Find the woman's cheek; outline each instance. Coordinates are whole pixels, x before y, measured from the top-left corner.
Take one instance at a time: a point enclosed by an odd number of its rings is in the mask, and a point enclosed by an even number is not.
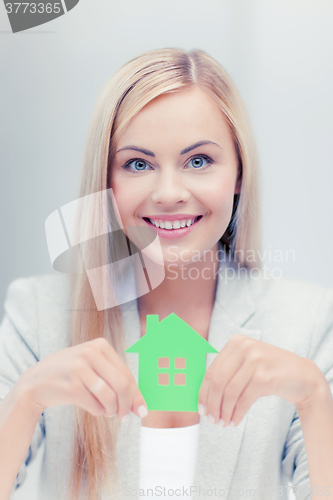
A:
[[[114,202],[113,206],[115,215],[120,226],[124,226],[128,225],[129,219],[129,217],[128,202],[126,206],[125,197],[119,196],[117,190],[113,190]]]
[[[218,212],[222,215],[229,216],[229,214],[231,218],[232,213],[234,198],[234,184],[231,179],[226,181],[222,184],[215,184],[219,187],[210,191],[210,198],[212,206],[216,207],[216,212]]]
[[[123,224],[128,225],[130,218],[130,214],[132,214],[136,211],[134,206],[132,211],[129,202],[136,199],[134,186],[132,189],[130,183],[126,183],[124,179],[118,178],[115,174],[111,185],[116,206],[115,213],[116,211],[116,216],[120,215]]]

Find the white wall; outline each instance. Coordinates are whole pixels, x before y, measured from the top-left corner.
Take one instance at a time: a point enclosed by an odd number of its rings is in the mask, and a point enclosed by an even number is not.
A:
[[[87,129],[94,103],[105,82],[120,65],[144,51],[159,47],[203,48],[223,64],[233,77],[240,90],[249,111],[257,138],[263,174],[263,246],[270,251],[294,249],[296,260],[282,265],[284,275],[299,279],[307,279],[328,286],[332,286],[333,264],[331,257],[333,245],[332,159],[333,101],[331,94],[333,79],[333,3],[329,0],[209,0],[129,1],[101,0],[97,2],[82,0],[72,11],[48,24],[14,35],[10,33],[4,7],[0,4],[0,57],[1,67],[0,96],[1,118],[0,131],[1,143],[0,162],[1,170],[0,201],[1,205],[0,296],[2,304],[7,284],[16,277],[51,272],[44,232],[44,220],[54,209],[76,197],[80,170]]]
[[[162,47],[200,48],[208,52],[224,65],[234,79],[247,105],[257,138],[262,170],[263,239],[266,250],[277,251],[295,250],[295,262],[269,263],[270,267],[282,266],[284,276],[316,282],[328,287],[333,287],[333,196],[333,117],[333,3],[329,0],[171,0],[163,2],[159,0],[82,0],[70,13],[50,23],[22,33],[11,34],[3,3],[0,4],[0,102],[1,116],[0,133],[1,203],[0,300],[2,304],[7,284],[16,277],[52,272],[48,256],[44,232],[44,221],[52,211],[76,197],[81,163],[88,125],[95,100],[106,81],[121,64],[147,50]],[[36,498],[26,493],[25,499]]]

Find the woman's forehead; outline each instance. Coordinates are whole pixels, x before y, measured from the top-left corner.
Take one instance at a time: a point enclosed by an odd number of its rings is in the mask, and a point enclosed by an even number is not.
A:
[[[161,95],[154,99],[143,108],[131,121],[120,138],[117,149],[125,147],[131,142],[136,141],[151,141],[160,139],[164,142],[170,140],[173,144],[177,138],[182,141],[188,142],[208,140],[215,142],[232,138],[231,136],[228,124],[223,113],[210,96],[198,88],[192,88],[187,90]]]

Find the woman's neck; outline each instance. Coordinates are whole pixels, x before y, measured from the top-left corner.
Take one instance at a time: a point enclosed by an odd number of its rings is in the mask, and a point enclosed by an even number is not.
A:
[[[145,320],[147,314],[158,314],[160,321],[173,312],[194,328],[193,322],[206,321],[211,315],[213,308],[215,297],[217,278],[217,274],[219,263],[217,257],[217,251],[209,252],[208,257],[182,267],[165,267],[165,278],[159,286],[150,292],[138,298],[138,308],[141,322]]]

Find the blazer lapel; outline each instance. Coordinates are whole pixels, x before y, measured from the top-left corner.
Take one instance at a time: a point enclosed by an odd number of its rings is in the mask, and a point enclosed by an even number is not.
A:
[[[240,424],[233,428],[224,428],[208,423],[206,417],[200,417],[198,449],[197,454],[193,486],[191,493],[193,499],[205,499],[211,494],[208,490],[220,490],[219,495],[227,498],[241,445],[247,418],[247,413]],[[215,300],[209,329],[208,342],[219,352],[235,333],[261,340],[261,330],[255,329],[248,329],[243,326],[255,311],[255,305],[248,281],[248,271],[244,269],[235,269],[235,264],[225,262],[223,258],[219,261]],[[140,442],[141,420],[132,413],[127,423],[119,425],[117,452],[119,479],[123,492],[134,491],[138,492],[140,472]],[[140,324],[137,301],[136,300],[122,306],[124,323],[126,346],[130,346],[140,338]],[[126,355],[129,366],[138,384],[138,354]],[[206,368],[208,368],[218,354],[207,354]],[[235,273],[230,275],[230,269],[234,269]],[[220,251],[223,246],[219,245]]]
[[[222,428],[213,424],[209,424],[206,417],[200,417],[199,438],[192,495],[193,499],[206,499],[216,487],[217,494],[227,499],[246,424],[247,413],[240,424],[233,428],[228,427]],[[257,329],[248,329],[243,326],[255,312],[255,304],[252,298],[246,269],[235,270],[235,275],[230,276],[230,269],[233,269],[232,264],[227,266],[222,260],[219,265],[219,271],[217,282],[216,296],[208,336],[208,342],[220,352],[233,335],[237,333],[249,337],[260,340],[262,331]],[[207,354],[206,370],[207,369],[218,354]]]

